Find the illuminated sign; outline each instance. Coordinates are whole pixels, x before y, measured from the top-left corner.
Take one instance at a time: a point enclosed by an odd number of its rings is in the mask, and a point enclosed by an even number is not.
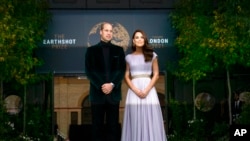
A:
[[[65,35],[63,34],[55,34],[54,37],[54,39],[43,39],[43,45],[46,46],[51,46],[52,48],[65,49],[69,46],[67,45],[75,45],[76,43],[76,39],[65,38]]]
[[[156,36],[154,37],[153,35],[153,37],[149,39],[149,41],[150,45],[154,48],[162,48],[167,47],[169,42],[168,39],[169,38],[165,38],[161,36]]]
[[[112,43],[123,47],[126,54],[131,52],[131,36],[136,29],[140,29],[144,30],[148,37],[150,45],[154,48],[155,52],[158,54],[160,70],[162,71],[166,70],[165,65],[167,61],[176,59],[176,52],[173,43],[175,34],[172,29],[168,16],[171,10],[52,10],[53,18],[46,35],[37,51],[37,56],[42,59],[44,63],[41,67],[37,68],[37,71],[41,73],[53,72],[57,74],[85,74],[84,64],[86,48],[96,44],[100,41],[99,29],[102,22],[109,22],[113,24],[113,38]]]

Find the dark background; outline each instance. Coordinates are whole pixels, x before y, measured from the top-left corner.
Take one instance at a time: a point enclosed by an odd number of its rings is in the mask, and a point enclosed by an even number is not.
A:
[[[160,71],[163,72],[166,70],[166,62],[169,61],[176,60],[177,56],[176,48],[173,47],[174,37],[175,33],[171,27],[169,17],[170,9],[162,9],[120,10],[115,9],[103,10],[68,10],[63,9],[59,10],[50,10],[53,15],[48,31],[46,35],[45,40],[56,39],[54,35],[64,35],[64,39],[76,39],[76,43],[68,45],[60,48],[54,47],[50,44],[46,44],[42,43],[37,51],[37,56],[42,59],[44,63],[42,67],[37,68],[37,71],[41,73],[46,73],[51,72],[55,74],[68,75],[77,75],[85,73],[84,64],[85,54],[86,50],[89,45],[94,45],[100,41],[99,30],[96,30],[96,34],[89,34],[90,32],[96,24],[106,21],[110,22],[115,25],[119,24],[123,26],[126,30],[129,36],[129,42],[128,48],[125,50],[127,54],[131,51],[130,47],[131,41],[131,37],[133,33],[136,29],[141,29],[145,31],[149,39],[161,38],[168,39],[168,43],[159,43],[152,45],[155,51],[158,55],[159,61]]]

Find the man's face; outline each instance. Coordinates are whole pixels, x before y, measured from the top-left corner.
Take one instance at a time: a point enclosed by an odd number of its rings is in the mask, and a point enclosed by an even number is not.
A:
[[[112,38],[113,34],[112,27],[112,25],[108,24],[106,24],[104,25],[102,30],[100,30],[101,40],[105,42],[109,42]]]

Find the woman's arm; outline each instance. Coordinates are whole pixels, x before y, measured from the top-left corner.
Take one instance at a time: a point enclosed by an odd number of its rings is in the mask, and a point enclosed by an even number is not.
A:
[[[137,96],[142,97],[143,94],[141,90],[134,86],[131,80],[130,72],[130,68],[128,63],[126,63],[125,78],[124,76],[125,80],[125,81],[130,89],[133,91],[134,91],[134,92]]]
[[[153,75],[150,82],[147,87],[143,90],[144,97],[146,97],[151,89],[155,86],[155,84],[159,78],[159,69],[157,56],[154,60],[153,58],[152,65],[152,69]]]

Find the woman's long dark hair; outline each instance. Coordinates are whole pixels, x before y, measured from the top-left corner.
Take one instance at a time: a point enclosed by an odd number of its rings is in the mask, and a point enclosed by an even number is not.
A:
[[[144,45],[142,49],[143,51],[144,59],[145,57],[145,62],[151,61],[153,57],[153,48],[150,46],[149,45],[147,37],[144,31],[139,29],[137,29],[133,34],[132,39],[134,39],[136,33],[138,32],[142,34],[144,39]],[[133,42],[132,40],[132,51],[134,52],[136,49],[136,47],[134,43]]]

